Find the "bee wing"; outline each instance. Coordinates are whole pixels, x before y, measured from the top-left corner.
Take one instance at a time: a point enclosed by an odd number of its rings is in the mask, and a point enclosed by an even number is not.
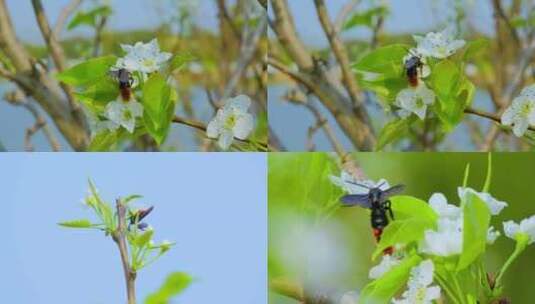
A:
[[[385,200],[389,197],[396,195],[402,192],[405,188],[405,186],[400,184],[401,185],[396,185],[382,192],[381,197],[381,201]]]
[[[344,195],[340,200],[343,206],[350,207],[348,206],[353,206],[357,205],[366,208],[372,208],[371,203],[369,199],[368,194],[350,194],[348,195]]]
[[[113,71],[109,71],[108,74],[111,77],[115,79],[118,79],[120,71],[119,73],[119,70],[111,70]]]

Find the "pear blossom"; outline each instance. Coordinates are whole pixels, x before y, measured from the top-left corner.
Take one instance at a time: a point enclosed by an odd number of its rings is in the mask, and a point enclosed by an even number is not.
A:
[[[452,55],[459,49],[463,47],[467,43],[463,40],[455,39],[454,35],[454,31],[452,27],[449,27],[440,32],[432,32],[428,33],[424,36],[413,35],[413,37],[417,44],[417,49],[419,53],[426,57],[432,57],[440,59],[446,58]]]
[[[372,279],[376,279],[380,277],[384,274],[386,273],[395,266],[399,264],[401,260],[399,258],[392,255],[383,255],[381,262],[377,265],[371,268],[369,272],[369,278]]]
[[[121,48],[127,53],[124,57],[118,59],[116,63],[112,68],[112,70],[126,69],[131,72],[137,71],[142,73],[144,75],[157,71],[162,68],[163,64],[171,58],[172,54],[165,52],[161,52],[157,40],[153,39],[148,43],[137,42],[133,45],[129,45],[121,44]]]
[[[492,245],[501,234],[499,231],[495,230],[496,229],[492,226],[490,227],[489,228],[487,234],[487,244],[488,244]]]
[[[419,265],[414,267],[411,271],[411,275],[408,282],[408,288],[402,295],[402,300],[393,299],[392,303],[397,304],[431,304],[435,300],[439,299],[441,290],[439,286],[429,286],[433,283],[434,265],[431,260],[424,260]]]
[[[407,118],[412,113],[416,114],[421,120],[425,119],[427,107],[435,102],[435,94],[432,90],[428,89],[424,83],[420,82],[418,86],[414,88],[412,87],[407,88],[400,91],[396,97],[395,103],[400,109],[397,113],[403,118]]]
[[[380,179],[377,183],[372,180],[358,180],[353,176],[346,171],[342,170],[340,176],[336,176],[330,175],[329,178],[332,183],[337,186],[341,188],[345,192],[349,194],[367,194],[370,188],[378,188],[382,190],[386,190],[391,187],[388,182],[384,179]]]
[[[424,237],[419,246],[419,251],[423,253],[431,254],[444,257],[453,255],[460,254],[462,250],[463,230],[462,232],[463,222],[462,210],[458,207],[454,205],[448,204],[444,195],[440,193],[434,193],[430,199],[429,204],[439,216],[436,230],[429,229],[424,232]]]
[[[503,223],[503,227],[505,235],[510,238],[514,239],[518,239],[519,236],[526,236],[529,238],[528,243],[529,244],[535,243],[535,215],[528,218],[524,219],[518,224],[513,221],[508,221]]]
[[[251,102],[249,97],[245,95],[240,95],[233,98],[228,99],[223,107],[217,111],[217,113],[213,120],[207,125],[207,136],[210,138],[218,138],[218,143],[220,148],[225,150],[229,148],[232,143],[234,137],[241,139],[246,139],[253,129],[254,122],[251,114],[247,112]]]
[[[143,110],[143,106],[137,101],[133,100],[126,102],[119,100],[113,101],[107,104],[104,115],[108,118],[111,123],[109,123],[111,129],[118,128],[118,126],[124,127],[128,132],[133,133],[135,126],[136,118],[142,116]]]
[[[513,126],[513,132],[515,136],[522,137],[529,127],[531,125],[535,125],[535,83],[523,89],[520,95],[513,100],[511,105],[507,108],[501,117],[502,124],[508,126]]]
[[[498,215],[504,208],[508,206],[507,202],[500,201],[491,196],[489,193],[483,192],[478,192],[471,188],[467,187],[459,187],[458,192],[459,198],[463,201],[466,197],[469,192],[475,195],[484,202],[485,202],[489,209],[492,215]]]

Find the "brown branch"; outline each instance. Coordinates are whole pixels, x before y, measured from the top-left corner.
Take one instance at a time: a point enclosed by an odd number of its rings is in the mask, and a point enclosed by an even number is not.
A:
[[[32,0],[32,4],[37,22],[48,49],[50,52],[55,65],[59,72],[64,71],[66,67],[66,62],[64,52],[51,29],[42,4],[40,0]],[[75,118],[80,123],[84,124],[85,119],[81,110],[80,106],[76,103],[72,89],[66,83],[60,83],[61,86],[66,95]]]
[[[126,207],[119,198],[116,201],[116,205],[118,221],[118,226],[116,230],[112,232],[112,238],[116,244],[119,250],[121,259],[122,265],[126,286],[128,304],[136,304],[135,286],[135,282],[137,274],[135,270],[131,266],[129,260],[128,248],[126,238],[127,229],[126,228],[126,220],[127,222],[126,213]]]
[[[185,125],[196,129],[205,133],[207,128],[206,124],[202,122],[192,119],[182,118],[184,117],[175,116],[172,121],[174,123]],[[268,148],[266,144],[264,143],[253,141],[248,139],[244,139],[234,138],[236,140],[245,143],[254,145],[258,147],[263,151],[267,151]]]
[[[61,147],[60,146],[59,142],[50,129],[47,124],[45,119],[40,114],[36,106],[35,106],[28,100],[24,100],[27,98],[21,90],[17,90],[15,91],[9,92],[4,95],[4,99],[11,104],[17,106],[23,107],[31,113],[35,120],[34,125],[26,130],[25,139],[25,151],[35,151],[31,142],[32,136],[40,130],[42,130],[50,145],[53,151],[59,151]]]
[[[97,57],[98,56],[100,52],[100,48],[102,37],[102,32],[107,22],[108,18],[106,16],[102,16],[100,20],[95,29],[95,36],[94,40],[93,57]]]

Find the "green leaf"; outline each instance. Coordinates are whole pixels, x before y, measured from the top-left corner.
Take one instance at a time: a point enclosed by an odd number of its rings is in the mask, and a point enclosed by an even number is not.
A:
[[[383,127],[379,135],[376,145],[375,150],[378,151],[382,150],[386,145],[391,143],[401,138],[408,132],[410,124],[415,120],[411,117],[405,119],[396,119],[389,122]]]
[[[159,74],[153,74],[143,86],[144,116],[144,121],[149,133],[156,141],[159,145],[163,142],[169,131],[171,123],[170,115],[174,113],[175,101],[173,103],[171,89],[167,84],[163,76]]]
[[[109,151],[114,149],[116,145],[119,138],[119,131],[104,130],[93,137],[88,147],[88,151],[93,152],[104,152]]]
[[[81,25],[88,25],[96,28],[97,22],[97,17],[106,17],[112,14],[112,10],[110,6],[104,5],[95,8],[87,12],[78,12],[73,18],[66,28],[69,30],[71,30]]]
[[[80,220],[76,220],[61,222],[57,224],[64,227],[73,228],[93,228],[95,225],[91,223],[88,219],[78,219]]]
[[[192,55],[193,54],[188,53],[185,53],[181,54],[176,54],[171,61],[170,66],[170,71],[180,70],[187,64],[195,60],[197,58]]]
[[[488,51],[490,46],[490,42],[487,38],[482,38],[469,42],[466,48],[464,55],[464,61],[468,61],[475,58],[479,56],[483,53]]]
[[[391,203],[393,211],[395,214],[396,219],[406,219],[415,217],[423,220],[435,222],[437,219],[437,215],[427,202],[411,196],[399,195],[390,198]]]
[[[391,300],[396,294],[406,283],[410,275],[410,270],[422,260],[418,255],[413,255],[402,260],[400,264],[396,266],[379,278],[366,285],[359,298],[359,304],[382,304],[391,303]]]
[[[111,101],[116,100],[119,94],[119,89],[117,83],[106,76],[102,78],[96,82],[90,85],[84,90],[80,92],[74,93],[75,97],[81,101],[90,110],[96,115],[97,115],[103,112],[107,103]]]
[[[359,11],[355,12],[352,16],[350,16],[343,26],[341,30],[348,30],[353,28],[357,26],[365,26],[370,27],[374,26],[374,21],[378,16],[385,15],[388,11],[387,7],[383,6],[378,6],[380,7],[376,7],[363,11],[364,12]]]
[[[437,215],[429,205],[425,201],[409,196],[395,196],[390,199],[395,219],[384,230],[380,241],[372,255],[372,259],[376,259],[382,253],[384,249],[397,244],[407,244],[411,242],[416,242],[422,239],[424,234],[425,230],[436,228]]]
[[[367,54],[351,67],[357,72],[367,72],[380,74],[387,78],[386,76],[391,76],[392,78],[401,77],[404,70],[403,59],[408,53],[410,46],[402,44],[395,44],[378,48]]]
[[[152,239],[154,232],[152,229],[149,229],[140,234],[135,238],[134,242],[137,247],[141,248],[148,244],[151,239]]]
[[[142,198],[144,196],[134,194],[134,195],[127,196],[127,197],[122,200],[123,204],[125,204],[125,205],[134,200]]]
[[[103,57],[93,58],[91,59],[76,65],[56,75],[56,78],[60,81],[70,85],[77,86],[87,85],[95,82],[99,80],[107,74],[110,68],[114,65],[118,58],[114,56],[105,56]]]
[[[149,295],[146,299],[144,304],[168,304],[173,297],[181,293],[190,285],[193,280],[188,274],[181,272],[176,272],[169,275],[163,285],[156,292]]]
[[[490,222],[490,211],[486,204],[476,195],[472,193],[468,193],[462,203],[463,207],[463,249],[457,265],[457,271],[463,270],[467,267],[482,254],[483,254],[486,248],[487,234]]]
[[[460,67],[450,60],[444,60],[435,65],[430,80],[431,88],[437,96],[438,102],[434,106],[435,111],[441,121],[444,125],[445,130],[449,131],[460,122],[464,114],[464,109],[472,102],[475,92],[475,87],[467,78],[462,75]]]

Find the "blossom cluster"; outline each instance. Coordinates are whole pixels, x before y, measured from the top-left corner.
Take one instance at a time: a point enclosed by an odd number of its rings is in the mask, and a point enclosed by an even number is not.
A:
[[[440,32],[431,32],[423,36],[414,35],[413,38],[417,44],[416,48],[410,49],[408,55],[403,58],[403,65],[413,57],[418,57],[422,65],[419,69],[418,78],[422,79],[427,77],[431,74],[431,70],[427,64],[428,58],[444,59],[452,55],[465,45],[465,40],[455,39],[453,28],[449,27]],[[396,97],[395,105],[401,109],[397,113],[403,118],[407,118],[413,113],[420,119],[425,119],[427,108],[434,103],[436,97],[434,92],[428,88],[423,81],[419,81],[415,87],[410,86],[400,91]]]

